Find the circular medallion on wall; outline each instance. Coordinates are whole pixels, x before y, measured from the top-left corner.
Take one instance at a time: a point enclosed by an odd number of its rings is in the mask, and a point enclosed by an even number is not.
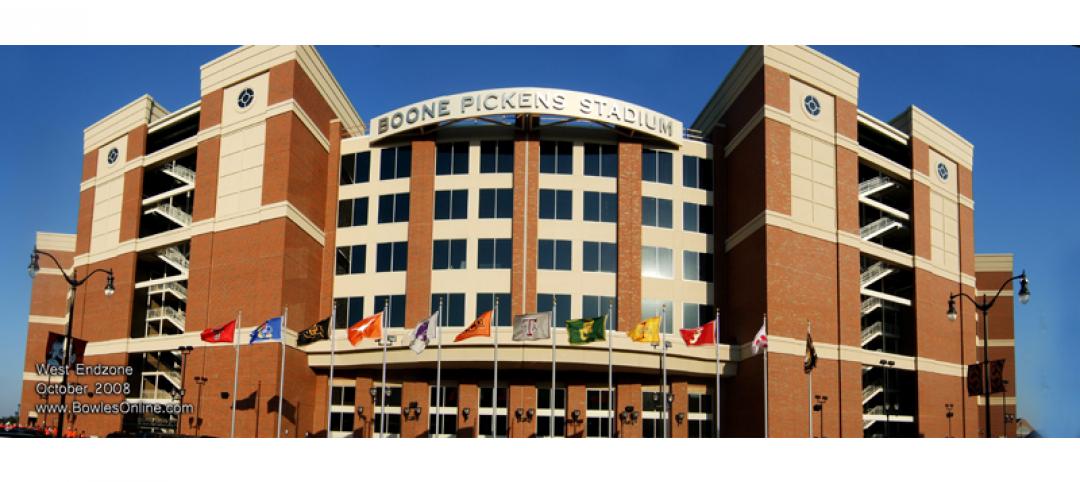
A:
[[[114,164],[118,160],[119,152],[117,148],[113,147],[108,151],[107,158],[107,163],[110,165]]]
[[[239,94],[237,100],[237,104],[240,109],[245,109],[251,105],[253,101],[255,96],[254,91],[250,88],[244,88]]]
[[[949,171],[947,166],[943,162],[939,162],[937,166],[937,173],[939,177],[942,181],[947,181],[949,176]]]
[[[806,112],[810,117],[815,118],[820,115],[821,111],[821,106],[819,100],[815,96],[811,95],[805,95],[803,102],[803,107]]]

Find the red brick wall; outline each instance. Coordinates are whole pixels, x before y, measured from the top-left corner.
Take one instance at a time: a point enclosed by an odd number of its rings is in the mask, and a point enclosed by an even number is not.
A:
[[[326,187],[324,181],[326,177],[327,167],[326,161],[327,151],[292,111],[271,117],[266,120],[266,140],[262,195],[263,205],[287,200],[302,214],[317,225],[324,219]]]
[[[476,437],[478,433],[479,390],[476,384],[464,384],[459,385],[458,404],[457,437]],[[469,409],[470,413],[466,418],[464,411],[465,407]]]
[[[764,98],[765,104],[779,109],[787,113],[790,108],[790,74],[771,66],[767,65],[763,68],[764,76],[764,90],[765,94]]]
[[[844,147],[836,146],[836,193],[837,215],[837,229],[857,236],[860,232],[858,189],[858,158],[856,153]]]
[[[321,307],[320,317],[329,316],[333,297],[333,287],[336,257],[336,238],[339,185],[339,176],[341,160],[341,139],[344,134],[343,129],[339,121],[335,119],[330,124],[331,133],[330,140],[330,149],[327,154],[326,189],[323,224],[325,239],[323,254],[320,303]]]
[[[84,154],[83,162],[82,181],[88,180],[96,176],[96,172],[98,160],[98,151],[96,148]]]
[[[834,97],[835,101],[836,119],[835,118],[837,135],[841,135],[853,140],[858,140],[857,127],[858,127],[857,112],[857,105],[840,97]]]
[[[423,381],[405,381],[402,386],[402,398],[401,402],[402,414],[401,432],[400,436],[404,438],[414,438],[426,436],[428,432],[429,408],[429,395],[428,384]],[[406,409],[411,402],[416,402],[420,409],[420,415],[415,418],[406,417]]]
[[[223,99],[223,89],[218,89],[202,96],[200,103],[200,130],[205,130],[215,126],[220,125],[222,117]]]
[[[618,269],[616,279],[617,286],[618,312],[617,318],[620,330],[628,330],[638,323],[642,316],[641,309],[641,218],[641,202],[642,178],[641,165],[642,147],[640,143],[619,142],[618,207],[617,246]]]
[[[216,136],[199,142],[197,147],[196,176],[196,189],[194,193],[193,213],[192,218],[196,222],[215,217],[216,213],[217,186],[219,175],[220,143],[220,137]]]
[[[514,211],[512,223],[512,252],[511,287],[512,313],[534,312],[536,308],[537,255],[538,243],[537,235],[539,169],[540,157],[538,140],[526,140],[522,135],[514,141],[514,158],[513,195]]]
[[[124,187],[122,198],[119,241],[123,242],[139,238],[139,229],[142,212],[142,190],[144,170],[141,166],[124,172]]]
[[[431,314],[431,283],[433,236],[434,184],[435,166],[435,142],[431,140],[418,140],[412,142],[412,169],[409,183],[410,189],[410,201],[408,231],[408,262],[406,278],[406,300],[405,325],[410,328]]]
[[[295,100],[325,137],[329,137],[331,133],[329,122],[335,116],[329,105],[316,88],[314,84],[296,60],[290,60],[269,69],[269,82],[268,105],[273,105],[289,99]]]
[[[79,192],[79,210],[77,220],[77,234],[75,255],[88,254],[92,235],[92,228],[95,188],[91,187]]]
[[[148,128],[148,124],[141,124],[128,133],[127,138],[127,157],[126,161],[130,162],[146,154],[146,148]]]
[[[527,412],[531,409],[536,410],[537,400],[537,391],[534,385],[520,385],[516,384],[509,387],[508,400],[508,436],[514,438],[527,438],[534,437],[536,433],[536,417],[529,418]],[[522,409],[522,416],[520,420],[516,415],[518,409]]]
[[[616,387],[616,423],[615,428],[617,437],[630,438],[640,438],[642,435],[642,420],[640,417],[640,413],[643,409],[642,392],[642,386],[639,384],[618,384]],[[639,412],[639,418],[635,421],[630,419],[625,421],[617,415],[623,412],[626,406],[632,406],[634,411]]]

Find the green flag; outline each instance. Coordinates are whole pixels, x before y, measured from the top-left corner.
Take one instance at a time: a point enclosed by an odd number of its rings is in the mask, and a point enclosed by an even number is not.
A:
[[[585,319],[567,320],[566,325],[569,341],[572,344],[584,344],[596,341],[605,341],[605,337],[606,315],[600,317],[589,319]]]

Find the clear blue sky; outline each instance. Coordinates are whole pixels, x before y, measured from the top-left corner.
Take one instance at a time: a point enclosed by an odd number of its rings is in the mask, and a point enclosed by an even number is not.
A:
[[[1074,370],[1080,363],[1067,352],[1080,342],[1080,319],[1067,308],[1067,288],[1080,286],[1080,228],[1074,208],[1080,207],[1080,88],[1080,49],[1068,47],[818,47],[823,52],[861,73],[860,108],[886,121],[914,103],[971,141],[975,146],[976,247],[978,252],[1014,252],[1018,270],[1025,267],[1032,277],[1032,303],[1016,308],[1020,413],[1045,435],[1080,437],[1080,376]],[[200,65],[231,49],[227,47],[116,47],[34,48],[2,47],[0,64],[6,67],[0,86],[5,95],[6,124],[0,131],[0,164],[9,174],[0,177],[0,223],[7,228],[0,245],[0,414],[12,414],[18,402],[24,353],[30,282],[25,270],[36,231],[74,232],[77,213],[83,128],[146,92],[171,110],[198,99]],[[503,86],[536,85],[587,91],[630,101],[669,114],[689,124],[735,62],[743,47],[324,47],[319,50],[364,119],[417,100],[460,91]]]

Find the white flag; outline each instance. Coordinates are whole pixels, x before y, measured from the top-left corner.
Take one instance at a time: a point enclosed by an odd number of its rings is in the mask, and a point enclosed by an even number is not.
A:
[[[550,328],[552,316],[552,312],[543,312],[541,313],[535,313],[519,315],[515,316],[512,322],[512,330],[513,334],[512,339],[515,341],[526,341],[550,339]]]
[[[439,314],[438,311],[430,317],[417,325],[412,334],[412,339],[409,346],[415,353],[419,354],[424,351],[431,339],[436,336],[436,332]]]
[[[762,348],[767,348],[768,344],[767,340],[766,327],[764,322],[760,329],[755,336],[752,342],[752,353],[756,355]]]

